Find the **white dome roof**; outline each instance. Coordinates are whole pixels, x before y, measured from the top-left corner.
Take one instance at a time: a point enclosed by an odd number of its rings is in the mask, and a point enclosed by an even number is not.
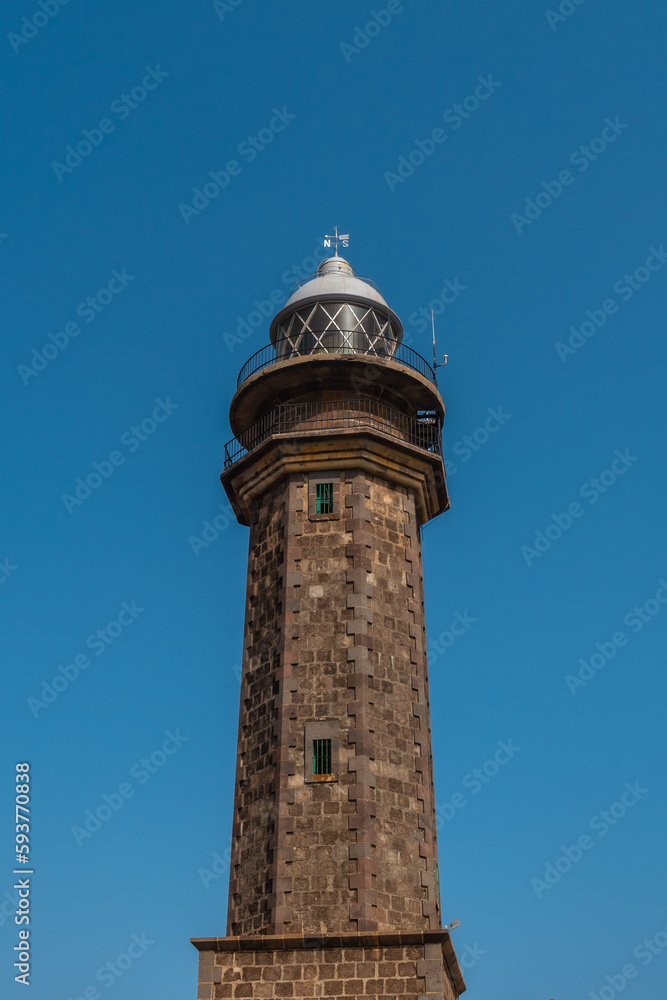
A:
[[[275,338],[278,325],[283,319],[301,305],[313,303],[319,299],[326,301],[347,301],[354,302],[360,300],[372,307],[375,306],[382,315],[390,317],[391,326],[398,341],[402,339],[403,328],[400,320],[377,289],[369,282],[355,275],[352,266],[340,256],[333,256],[322,261],[318,268],[316,275],[296,288],[271,323],[271,340]]]
[[[326,296],[342,297],[344,299],[354,297],[367,299],[387,309],[387,303],[381,294],[371,284],[356,276],[350,264],[341,257],[336,256],[324,260],[319,266],[316,276],[307,281],[295,290],[288,300],[285,307],[294,305],[304,300]]]

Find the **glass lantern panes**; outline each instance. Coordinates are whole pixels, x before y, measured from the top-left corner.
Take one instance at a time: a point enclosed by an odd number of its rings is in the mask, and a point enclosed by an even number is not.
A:
[[[386,356],[393,354],[396,345],[388,317],[367,306],[342,302],[320,302],[297,310],[283,320],[279,328],[276,350],[279,356],[286,357],[316,353],[359,353]]]

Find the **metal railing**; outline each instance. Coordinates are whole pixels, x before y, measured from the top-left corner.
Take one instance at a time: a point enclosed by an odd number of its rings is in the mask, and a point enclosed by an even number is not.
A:
[[[428,451],[442,455],[442,447],[440,422],[435,411],[420,411],[416,417],[407,416],[395,409],[369,399],[350,399],[308,403],[278,404],[236,438],[225,445],[224,469],[226,469],[274,435],[290,435],[297,437],[313,431],[362,428],[368,427]]]
[[[311,348],[301,346],[297,348],[286,338],[279,339],[275,345],[267,345],[254,354],[241,369],[237,381],[237,388],[250,376],[272,365],[298,357],[327,354],[367,356],[393,361],[410,368],[416,371],[434,383],[436,382],[433,368],[423,357],[410,348],[387,338],[374,336],[363,331],[343,331],[333,330],[329,332],[348,339],[366,337],[371,341],[366,347],[334,346],[324,346],[319,343]],[[327,334],[321,332],[315,335],[319,338]]]

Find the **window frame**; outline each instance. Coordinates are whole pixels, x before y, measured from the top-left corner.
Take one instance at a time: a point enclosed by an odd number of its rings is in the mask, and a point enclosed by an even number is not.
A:
[[[341,488],[341,474],[339,470],[331,470],[323,473],[310,474],[308,478],[308,517],[310,521],[321,520],[335,520],[340,518]],[[318,512],[319,507],[318,488],[331,485],[330,512],[322,513]]]
[[[304,726],[304,783],[336,782],[339,780],[340,764],[339,754],[340,746],[340,719],[321,719],[306,722]],[[315,759],[314,744],[316,740],[320,741],[329,740],[331,745],[330,752],[330,772],[321,774],[315,773]]]

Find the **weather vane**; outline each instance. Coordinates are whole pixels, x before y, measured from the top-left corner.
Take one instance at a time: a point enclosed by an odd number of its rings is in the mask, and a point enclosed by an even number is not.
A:
[[[337,230],[337,226],[334,227],[335,236],[325,235],[323,242],[324,247],[331,247],[333,241],[334,244],[335,256],[338,256],[338,248],[339,244],[345,247],[349,247],[349,234],[339,235]]]

